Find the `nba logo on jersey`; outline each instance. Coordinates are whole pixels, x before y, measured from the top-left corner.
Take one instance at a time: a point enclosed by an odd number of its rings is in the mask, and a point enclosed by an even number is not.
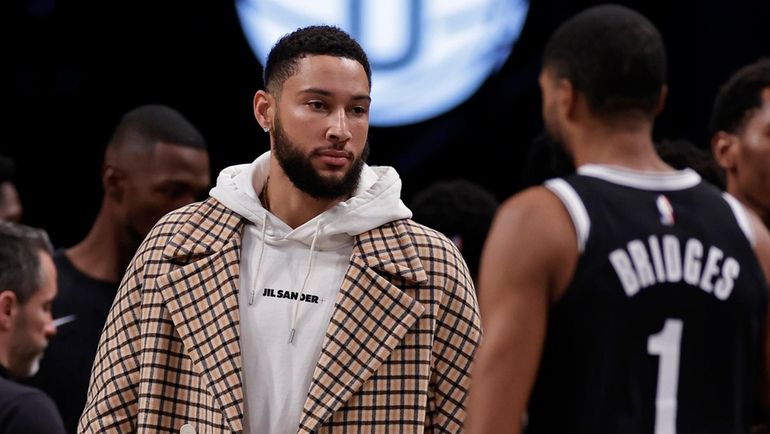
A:
[[[674,211],[672,206],[669,201],[665,195],[659,195],[657,198],[656,203],[658,210],[660,214],[660,222],[667,226],[673,226],[674,222]]]

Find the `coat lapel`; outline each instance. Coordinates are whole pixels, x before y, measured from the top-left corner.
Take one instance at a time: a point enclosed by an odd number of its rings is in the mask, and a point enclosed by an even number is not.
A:
[[[175,327],[191,360],[195,370],[201,374],[208,386],[210,393],[218,400],[233,431],[242,431],[243,403],[243,393],[240,375],[242,366],[239,337],[239,311],[238,307],[241,218],[210,199],[213,204],[209,209],[201,209],[200,216],[194,216],[171,240],[164,250],[164,257],[169,261],[187,264],[164,275],[158,276],[156,280]]]
[[[300,432],[314,432],[351,398],[353,394],[374,374],[424,312],[425,307],[393,283],[398,282],[411,286],[426,281],[427,277],[411,238],[402,221],[398,221],[358,236],[349,268],[344,279],[324,341],[320,358],[316,366],[300,424]]]

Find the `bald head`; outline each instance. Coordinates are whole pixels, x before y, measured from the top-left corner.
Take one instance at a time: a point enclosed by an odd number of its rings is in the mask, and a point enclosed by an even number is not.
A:
[[[162,105],[144,105],[133,109],[124,115],[115,129],[107,147],[105,159],[122,158],[127,155],[151,155],[155,144],[164,143],[202,150],[206,150],[207,146],[202,134],[194,125],[178,111],[168,106]]]

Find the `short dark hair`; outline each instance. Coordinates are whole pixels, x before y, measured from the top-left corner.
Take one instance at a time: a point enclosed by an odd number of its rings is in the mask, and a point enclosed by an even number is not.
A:
[[[525,163],[520,175],[521,189],[539,185],[552,178],[559,177],[565,177],[575,172],[574,162],[566,150],[564,145],[558,141],[544,130],[543,130],[532,139],[529,145]]]
[[[655,26],[645,17],[635,11],[623,6],[608,4],[589,8],[569,19],[558,27],[546,45],[544,52],[544,66],[553,70],[557,77],[569,80],[575,88],[586,95],[589,107],[594,114],[601,116],[633,111],[640,111],[647,115],[652,115],[658,104],[666,78],[666,53],[661,35]]]
[[[270,92],[277,95],[285,81],[295,73],[298,60],[310,55],[326,55],[350,59],[358,62],[363,66],[371,89],[371,68],[366,54],[361,46],[348,34],[338,27],[325,25],[319,25],[300,28],[282,37],[272,48],[267,58],[263,76],[265,88]]]
[[[190,121],[174,108],[165,105],[151,104],[137,107],[125,113],[117,125],[109,142],[108,148],[119,148],[126,145],[138,145],[150,150],[156,143],[161,142],[198,149],[208,149],[202,134]]]
[[[409,206],[413,214],[413,220],[436,230],[449,237],[459,235],[463,238],[462,255],[474,280],[477,278],[480,259],[484,242],[486,238],[499,202],[493,194],[479,184],[465,179],[454,179],[456,180],[438,181],[429,185],[417,193]]]
[[[762,105],[761,93],[764,88],[770,87],[770,58],[763,58],[754,63],[741,68],[721,87],[715,99],[710,122],[710,131],[711,135],[721,131],[729,133],[735,133],[741,129],[752,111]]]
[[[704,179],[710,183],[724,190],[725,186],[724,173],[714,159],[712,153],[699,147],[689,140],[681,139],[663,139],[655,144],[656,150],[661,159],[674,168],[678,170],[689,168],[693,169]]]
[[[34,228],[16,223],[0,221],[0,292],[8,290],[12,291],[21,304],[25,303],[37,290],[42,284],[43,275],[38,252],[42,251],[50,255],[53,250],[47,233],[41,229]]]

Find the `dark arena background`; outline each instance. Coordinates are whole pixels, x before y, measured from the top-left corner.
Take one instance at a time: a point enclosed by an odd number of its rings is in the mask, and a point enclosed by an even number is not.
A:
[[[252,113],[252,96],[262,86],[262,68],[241,28],[236,2],[224,0],[203,2],[147,0],[119,1],[13,0],[5,5],[7,26],[3,87],[3,132],[0,153],[14,158],[17,167],[16,182],[25,210],[23,222],[48,229],[56,246],[69,246],[83,238],[97,212],[101,197],[99,174],[103,148],[122,113],[138,104],[161,103],[176,107],[203,131],[210,148],[213,181],[224,166],[251,161],[268,148],[268,137],[258,127]],[[466,178],[481,184],[502,200],[527,185],[530,157],[542,128],[537,80],[543,46],[555,26],[574,13],[597,2],[558,0],[535,0],[510,2],[528,5],[524,25],[509,54],[468,97],[448,111],[414,123],[397,126],[372,126],[370,165],[394,165],[403,179],[403,198],[407,204],[418,191],[434,181]],[[699,2],[655,1],[622,2],[649,17],[660,28],[667,46],[670,91],[666,106],[656,125],[655,139],[685,139],[705,149],[708,145],[707,125],[713,98],[720,84],[739,67],[770,54],[770,1],[719,0]],[[462,7],[463,0],[397,1],[404,7],[420,9],[440,3]],[[403,108],[422,100],[421,90],[406,87]],[[467,58],[467,50],[483,49],[472,46],[456,50],[457,59]],[[459,19],[445,24],[462,31],[463,22]],[[467,1],[470,6],[508,1]],[[334,2],[360,8],[357,0]],[[461,73],[473,73],[473,64],[461,67]]]

